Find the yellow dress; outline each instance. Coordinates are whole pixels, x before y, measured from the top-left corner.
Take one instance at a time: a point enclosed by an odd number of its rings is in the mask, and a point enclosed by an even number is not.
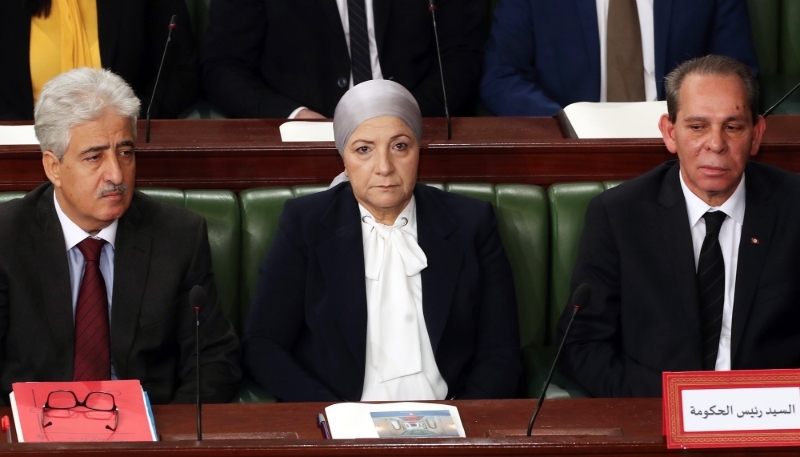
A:
[[[30,71],[35,103],[44,84],[58,74],[77,68],[84,67],[101,68],[100,49],[98,34],[96,0],[52,0],[51,11],[48,17],[32,17],[30,39]]]

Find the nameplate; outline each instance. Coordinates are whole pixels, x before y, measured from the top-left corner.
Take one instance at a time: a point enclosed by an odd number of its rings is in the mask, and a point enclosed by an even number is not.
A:
[[[668,449],[703,448],[800,446],[800,370],[795,369],[787,370],[743,370],[727,371],[663,372],[663,395],[664,429]]]

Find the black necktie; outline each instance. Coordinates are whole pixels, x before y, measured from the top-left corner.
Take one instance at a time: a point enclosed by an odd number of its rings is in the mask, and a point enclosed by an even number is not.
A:
[[[706,223],[706,235],[702,245],[698,264],[697,277],[703,344],[703,370],[714,370],[717,356],[720,336],[724,301],[725,283],[725,266],[718,237],[721,226],[727,216],[723,211],[706,212],[703,216]]]
[[[351,67],[353,79],[353,85],[372,79],[372,73],[369,49],[369,41],[367,29],[367,24],[364,0],[347,0],[351,62]]]

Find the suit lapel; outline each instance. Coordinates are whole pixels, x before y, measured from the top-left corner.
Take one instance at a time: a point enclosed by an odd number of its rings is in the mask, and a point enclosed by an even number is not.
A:
[[[415,191],[417,218],[418,242],[426,256],[428,265],[422,272],[423,312],[426,326],[434,354],[436,353],[441,337],[447,322],[463,260],[463,252],[459,247],[448,240],[449,235],[457,229],[457,224],[450,217],[448,211],[439,201],[433,189],[426,188],[424,184],[418,184]]]
[[[37,210],[37,222],[41,232],[34,236],[34,249],[39,267],[39,275],[46,312],[55,343],[58,347],[68,348],[69,360],[64,360],[69,366],[67,373],[72,373],[72,367],[74,359],[74,321],[68,260],[63,232],[56,213],[53,201],[53,188],[49,187],[42,195],[39,200]]]
[[[600,58],[600,47],[596,0],[575,0],[579,14],[586,48],[586,53],[590,66],[588,73],[594,82],[593,89],[598,100],[600,96],[600,83],[601,79]]]
[[[392,0],[377,0],[373,2],[373,15],[377,48],[379,57],[380,57],[383,44],[389,24],[393,2]]]
[[[113,64],[117,47],[117,43],[120,26],[122,19],[123,6],[124,2],[119,0],[97,0],[98,35],[100,44],[101,61],[103,68],[111,68]]]
[[[678,286],[687,318],[684,323],[687,327],[687,334],[696,336],[698,350],[701,342],[699,318],[699,308],[696,278],[696,269],[692,239],[688,224],[688,215],[685,201],[680,184],[679,177],[680,168],[678,162],[666,173],[659,196],[659,202],[662,207],[661,215],[662,241],[663,251],[672,263],[675,282]]]
[[[362,232],[360,224],[360,214],[357,203],[350,187],[346,185],[335,195],[332,203],[322,220],[326,230],[333,235],[316,245],[316,251],[320,267],[330,291],[329,304],[335,308],[339,325],[356,362],[363,373],[366,356],[367,308],[365,282],[365,273]]]
[[[669,38],[672,0],[654,0],[653,10],[654,14],[654,33],[655,67],[655,77],[657,86],[658,98],[661,101],[664,97],[663,80],[667,66],[667,47]]]
[[[772,192],[771,186],[749,168],[746,173],[745,190],[745,215],[740,242],[737,267],[731,338],[731,362],[735,361],[735,356],[743,335],[764,264],[768,253],[777,215],[776,209],[766,201]],[[751,242],[753,238],[758,239],[758,244]]]
[[[134,201],[119,222],[115,248],[114,281],[112,298],[111,337],[111,349],[117,375],[122,378],[126,374],[127,356],[131,351],[139,318],[142,299],[149,271],[152,238],[138,230],[142,217],[135,203],[137,199],[134,195]]]

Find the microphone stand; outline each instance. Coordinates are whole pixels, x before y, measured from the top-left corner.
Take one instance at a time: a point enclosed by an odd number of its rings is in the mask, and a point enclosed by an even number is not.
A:
[[[441,54],[436,19],[436,13],[437,7],[434,0],[429,0],[429,10],[432,16],[433,25],[437,55],[443,91],[444,107],[446,120],[447,140],[451,140],[451,121],[447,99]]]
[[[799,88],[800,88],[800,83],[796,85],[785,95],[776,103],[774,105],[764,112],[763,117],[765,118],[771,114],[771,112],[781,104]]]
[[[530,437],[532,432],[532,428],[545,399],[546,393],[549,386],[562,350],[576,315],[581,308],[587,305],[591,296],[591,290],[589,285],[585,283],[579,286],[573,294],[571,301],[573,304],[573,311],[570,319],[563,336],[547,378],[533,414],[532,415],[527,430],[527,436]]]
[[[201,390],[201,376],[200,353],[200,315],[201,307],[197,306],[194,307],[196,320],[196,363],[197,377],[196,375],[197,385],[196,387],[197,391],[196,403],[197,411],[197,440],[202,442],[202,413]]]
[[[172,15],[168,29],[168,35],[158,70],[156,79],[153,88],[153,90],[146,114],[145,142],[150,143],[150,112],[153,104],[164,63],[173,30],[176,29],[176,21],[177,17],[176,15]]]

